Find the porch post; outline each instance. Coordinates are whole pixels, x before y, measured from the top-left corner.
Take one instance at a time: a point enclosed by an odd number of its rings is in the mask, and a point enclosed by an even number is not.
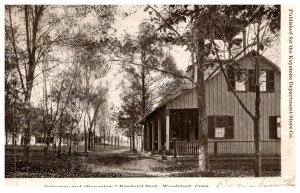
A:
[[[159,118],[158,120],[158,152],[160,152],[161,148],[161,122]]]
[[[144,152],[145,148],[145,125],[142,125],[142,130],[141,143],[141,151]]]
[[[167,152],[169,149],[169,137],[170,123],[169,124],[170,117],[170,113],[169,109],[166,109],[166,141],[165,139],[166,143],[165,141],[166,144],[165,144]]]
[[[155,123],[156,122],[152,121],[152,152],[156,151],[155,150]]]
[[[147,133],[147,151],[151,150],[150,149],[150,142],[151,144],[150,137],[150,128],[149,123],[146,123]]]

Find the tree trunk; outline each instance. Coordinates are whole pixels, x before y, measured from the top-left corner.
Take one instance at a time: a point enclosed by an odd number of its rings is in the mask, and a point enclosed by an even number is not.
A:
[[[44,136],[44,158],[47,159],[48,150],[50,142],[50,134],[49,130],[51,130],[46,126],[45,125]]]
[[[23,142],[24,144],[23,151],[25,159],[25,161],[30,161],[30,144],[31,124],[31,118],[29,106],[29,99],[28,96],[25,100],[25,122],[24,129]]]
[[[97,141],[95,131],[94,129],[93,134],[93,148],[94,152],[96,149],[96,145]]]
[[[91,129],[90,134],[90,150],[93,150],[93,131]]]
[[[261,175],[261,156],[260,131],[260,123],[259,125],[260,117],[260,101],[261,103],[260,94],[260,88],[259,79],[260,75],[259,56],[259,52],[260,40],[259,36],[260,28],[260,24],[258,24],[257,37],[256,35],[257,43],[257,55],[255,58],[255,111],[254,126],[254,130],[255,150],[255,158],[256,156],[255,163],[255,177],[260,177]]]
[[[107,143],[109,146],[110,142],[110,136],[108,134],[107,139]]]
[[[141,77],[142,81],[142,117],[146,116],[145,115],[146,105],[146,94],[145,79],[145,75],[146,77],[145,71],[145,67],[143,64],[142,69]],[[145,52],[142,52],[142,60],[144,63],[144,59],[145,57],[143,53]]]
[[[96,142],[95,137],[95,130],[96,124],[94,124],[93,127],[93,140],[92,147],[94,151],[95,149]]]
[[[105,150],[106,135],[105,132],[104,135],[103,140],[104,138],[103,142],[103,146]]]
[[[8,133],[9,132],[5,131],[6,138],[5,141],[5,145],[8,146]]]
[[[129,143],[130,151],[132,151],[132,138],[133,137],[129,136]],[[128,142],[128,137],[127,139],[127,144]]]
[[[69,154],[70,173],[73,174],[74,174],[74,171],[75,167],[74,163],[73,150],[74,152],[73,147],[73,135],[72,131],[73,133],[73,129],[71,126],[70,137],[69,149],[68,156]]]
[[[87,153],[87,134],[86,127],[85,118],[84,120],[84,128],[85,142],[85,153]]]
[[[134,125],[132,128],[133,132],[132,133],[132,147],[134,153],[135,151],[135,134]]]
[[[48,132],[45,132],[44,135],[44,157],[45,161],[47,158],[49,143],[49,139]]]
[[[37,49],[36,44],[39,27],[40,18],[41,18],[43,14],[44,8],[43,6],[35,6],[34,9],[35,14],[33,19],[30,23],[29,18],[28,5],[25,5],[24,14],[25,12],[25,19],[26,39],[27,43],[26,43],[28,55],[28,67],[26,77],[26,90],[24,87],[23,89],[25,96],[24,105],[25,103],[25,116],[24,137],[24,155],[26,160],[30,161],[30,147],[31,127],[30,123],[31,119],[30,106],[30,101],[33,84],[35,68],[36,66],[36,51]],[[32,36],[31,38],[28,36]],[[29,25],[32,24],[32,26]]]
[[[146,91],[145,80],[146,76],[145,78],[146,74],[145,73],[145,65],[143,65],[142,68],[142,77],[141,75],[142,81],[142,117],[144,117],[146,112]],[[145,56],[142,56],[142,57],[144,61]],[[143,132],[145,132],[144,128],[143,131]],[[144,133],[142,135],[144,136]]]
[[[62,135],[62,121],[61,119],[61,124],[59,130],[59,143],[58,147],[57,156],[59,159],[61,156],[61,149]]]
[[[206,84],[204,78],[204,51],[203,53],[204,47],[204,40],[199,33],[196,33],[196,41],[197,39],[196,46],[196,54],[197,76],[197,80],[196,84],[198,101],[197,107],[198,105],[198,122],[199,132],[198,130],[199,136],[198,134],[201,149],[199,157],[199,171],[204,172],[206,172],[205,173],[209,171],[208,162],[208,157],[207,153],[208,149],[208,132],[206,102]]]
[[[120,146],[120,137],[118,135],[118,140],[117,145],[118,143],[118,149]]]
[[[16,136],[15,131],[13,131],[12,138],[12,146],[15,147],[16,145],[16,141],[15,143]]]
[[[73,133],[72,135],[73,128],[71,127],[69,138],[69,148],[68,155],[71,156],[72,156],[72,149],[73,137]]]
[[[90,152],[91,148],[91,132],[92,131],[88,130],[88,149]]]

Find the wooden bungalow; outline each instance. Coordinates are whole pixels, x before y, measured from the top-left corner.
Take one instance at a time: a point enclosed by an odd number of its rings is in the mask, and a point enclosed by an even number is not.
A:
[[[178,152],[192,154],[197,151],[199,137],[198,130],[197,91],[194,85],[191,84],[181,85],[168,99],[142,119],[141,123],[144,125],[143,135],[144,139],[143,147],[145,151],[160,152],[164,146],[168,152],[174,149]],[[207,80],[206,87],[206,103],[208,119],[208,154],[254,154],[254,141],[253,122],[249,116],[239,104],[227,84],[225,78],[221,72],[217,72]],[[260,128],[262,151],[262,155],[280,155],[280,72],[280,68],[263,56],[259,55],[259,59],[261,72],[260,79],[261,100],[260,109],[261,113]],[[254,62],[253,57],[256,53],[254,50],[242,56],[237,62],[240,68],[226,68],[228,77],[231,85],[236,91],[239,97],[250,111],[254,114],[255,102],[255,97],[253,81],[254,73]],[[243,78],[243,73],[248,74],[247,78]]]

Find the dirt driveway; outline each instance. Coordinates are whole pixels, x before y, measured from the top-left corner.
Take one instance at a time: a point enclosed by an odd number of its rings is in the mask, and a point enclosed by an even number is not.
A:
[[[94,153],[93,155],[89,155],[89,157],[84,164],[88,170],[96,176],[106,177],[167,177],[182,173],[187,171],[180,171],[180,164],[174,161],[170,160],[162,160],[159,158],[154,158],[149,156],[136,154],[132,153],[127,150],[114,150],[109,152]]]

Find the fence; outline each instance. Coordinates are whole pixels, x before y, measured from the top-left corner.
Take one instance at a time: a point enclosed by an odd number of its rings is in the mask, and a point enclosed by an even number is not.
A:
[[[208,154],[213,155],[250,155],[255,153],[255,142],[253,141],[209,141],[208,144]],[[175,143],[174,156],[197,155],[199,151],[199,142],[197,141],[176,141]],[[264,155],[280,155],[280,141],[261,141],[261,154]]]
[[[177,156],[177,155],[181,156],[182,155],[197,155],[199,151],[199,142],[195,141],[193,142],[185,141],[176,141],[175,144],[174,154]]]

